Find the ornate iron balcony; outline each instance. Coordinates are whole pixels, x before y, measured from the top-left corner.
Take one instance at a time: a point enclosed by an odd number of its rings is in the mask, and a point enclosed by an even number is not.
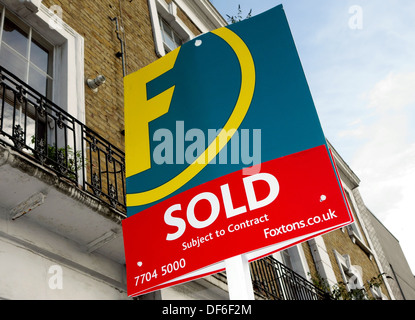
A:
[[[67,179],[83,190],[107,203],[117,210],[121,216],[125,217],[126,204],[125,193],[125,156],[123,152],[74,117],[5,69],[0,65],[0,143],[6,144],[45,167],[53,171],[61,177]]]
[[[330,299],[330,296],[320,289],[286,266],[270,256],[250,263],[252,281],[255,292],[263,299],[272,300],[323,300]]]

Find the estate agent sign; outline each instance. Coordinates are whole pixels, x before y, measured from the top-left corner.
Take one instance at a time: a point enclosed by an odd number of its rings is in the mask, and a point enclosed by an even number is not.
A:
[[[333,159],[328,148],[282,6],[278,6],[260,15],[197,37],[148,66],[125,77],[125,127],[128,218],[122,222],[126,257],[128,294],[134,296],[224,270],[224,260],[245,253],[251,261],[353,222]]]

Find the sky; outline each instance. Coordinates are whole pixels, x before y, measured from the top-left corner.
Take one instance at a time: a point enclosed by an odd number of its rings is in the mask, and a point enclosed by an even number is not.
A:
[[[411,269],[415,274],[415,182],[415,1],[411,0],[273,0],[211,0],[211,2],[226,19],[226,14],[233,16],[237,15],[239,3],[244,18],[252,8],[253,16],[276,6],[282,3],[290,26],[325,135],[337,151],[361,180],[359,190],[367,207],[399,241]]]

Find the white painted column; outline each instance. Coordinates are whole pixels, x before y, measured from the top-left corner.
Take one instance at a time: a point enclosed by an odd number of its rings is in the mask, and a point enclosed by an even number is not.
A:
[[[228,284],[229,296],[230,300],[255,300],[253,289],[248,260],[246,255],[239,255],[225,260],[227,279]]]
[[[333,270],[324,240],[321,235],[309,240],[310,247],[313,257],[314,261],[316,265],[316,268],[320,276],[328,281],[331,287],[337,283],[335,274]]]

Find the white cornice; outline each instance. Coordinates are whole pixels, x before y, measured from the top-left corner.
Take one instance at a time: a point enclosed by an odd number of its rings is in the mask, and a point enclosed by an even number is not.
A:
[[[338,153],[331,144],[327,139],[327,141],[328,145],[332,152],[334,160],[338,168],[340,174],[344,174],[342,175],[347,178],[347,179],[350,183],[349,188],[353,189],[359,186],[360,182],[360,180],[358,177],[352,170],[349,166]]]

